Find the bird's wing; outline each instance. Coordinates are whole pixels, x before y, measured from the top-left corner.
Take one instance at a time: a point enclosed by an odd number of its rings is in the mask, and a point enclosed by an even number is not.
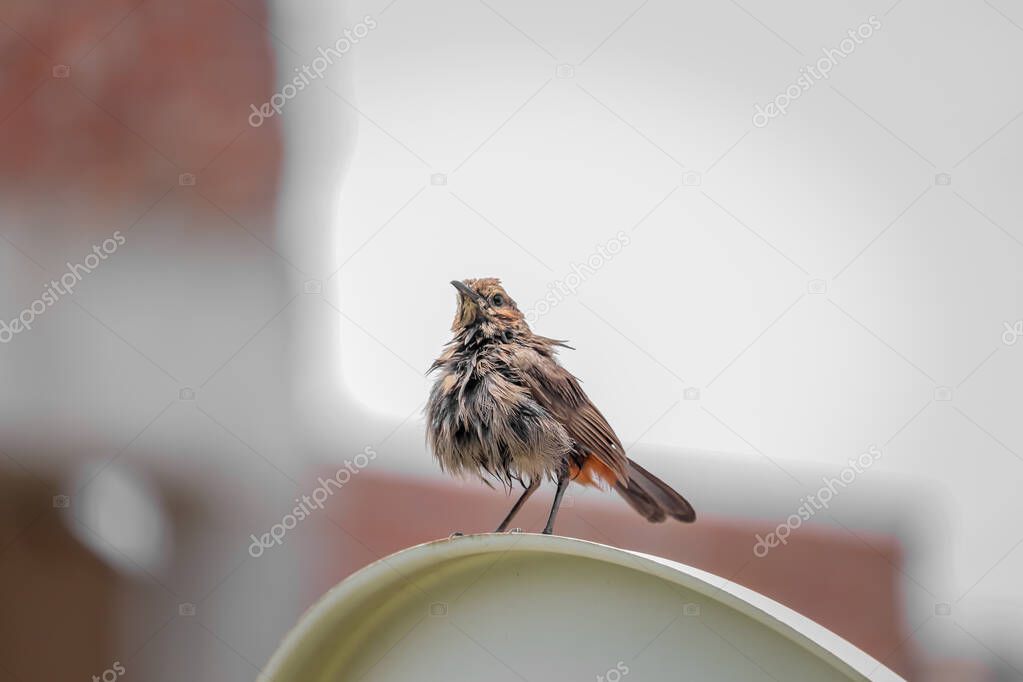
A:
[[[560,365],[551,355],[543,354],[531,349],[523,349],[513,355],[511,363],[536,401],[564,425],[570,436],[578,445],[583,453],[593,456],[612,471],[623,485],[627,485],[629,464],[623,446],[608,422],[587,396],[574,376]]]

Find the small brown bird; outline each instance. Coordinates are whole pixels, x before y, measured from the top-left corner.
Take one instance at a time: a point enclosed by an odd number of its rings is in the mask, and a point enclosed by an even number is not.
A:
[[[661,522],[669,516],[683,522],[695,521],[695,510],[679,493],[627,457],[622,444],[606,420],[582,390],[577,379],[560,365],[555,356],[558,347],[571,348],[563,342],[534,334],[516,304],[495,277],[450,282],[458,291],[458,304],[452,327],[454,336],[428,372],[440,371],[426,407],[428,441],[443,470],[458,475],[476,475],[489,484],[488,475],[510,488],[517,481],[525,490],[495,532],[503,532],[544,478],[557,482],[557,490],[544,533],[552,533],[557,512],[569,480],[584,485],[614,488],[631,507],[651,522]]]

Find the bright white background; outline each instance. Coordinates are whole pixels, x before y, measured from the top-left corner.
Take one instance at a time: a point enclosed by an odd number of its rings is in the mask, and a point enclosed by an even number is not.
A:
[[[398,421],[417,411],[429,385],[419,372],[438,354],[453,312],[452,278],[500,276],[522,308],[532,308],[553,283],[623,229],[633,241],[534,325],[538,332],[574,343],[563,357],[627,443],[668,446],[646,456],[681,487],[708,459],[686,459],[685,451],[717,451],[716,459],[751,463],[719,496],[742,495],[746,513],[788,516],[819,483],[873,444],[884,453],[831,510],[848,524],[880,513],[889,529],[900,527],[899,505],[916,508],[925,558],[911,568],[905,589],[918,639],[976,654],[1013,640],[1023,626],[1023,602],[1016,578],[1023,569],[1021,379],[1023,346],[1002,343],[1003,324],[1023,318],[1021,199],[1023,12],[982,2],[710,3],[466,2],[351,3],[351,21],[372,13],[380,25],[353,51],[349,85],[358,123],[357,142],[337,209],[341,270],[330,282],[335,302],[350,319],[341,326],[342,380],[364,407]],[[873,14],[882,26],[766,127],[752,125],[754,104],[766,104]],[[696,492],[709,511],[734,511],[737,502]],[[432,468],[418,448],[401,467]],[[954,620],[934,617],[934,604],[953,603]],[[899,486],[882,511],[873,508],[888,484]],[[685,387],[699,388],[700,400],[683,400]],[[824,280],[825,294],[808,292],[815,279]],[[772,510],[760,498],[789,500]],[[430,184],[434,173],[446,175],[446,185]]]

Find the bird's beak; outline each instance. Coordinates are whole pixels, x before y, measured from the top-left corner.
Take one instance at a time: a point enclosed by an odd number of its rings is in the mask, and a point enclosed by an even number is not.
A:
[[[487,302],[482,296],[461,281],[454,280],[450,283],[467,299],[475,303],[481,308],[485,307]]]

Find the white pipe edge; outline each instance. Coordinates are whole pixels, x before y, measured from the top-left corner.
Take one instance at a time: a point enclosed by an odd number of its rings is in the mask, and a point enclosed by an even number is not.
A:
[[[663,558],[588,541],[558,536],[527,533],[487,533],[436,540],[402,550],[362,568],[333,587],[304,613],[297,624],[284,638],[259,679],[269,681],[283,679],[282,672],[304,656],[311,655],[317,643],[314,631],[340,619],[347,610],[347,604],[372,594],[386,581],[392,581],[396,573],[406,579],[433,565],[470,556],[515,551],[559,554],[604,562],[639,571],[691,590],[747,616],[801,647],[851,678],[884,682],[903,681],[901,677],[861,649],[809,618],[757,592],[714,574]]]

